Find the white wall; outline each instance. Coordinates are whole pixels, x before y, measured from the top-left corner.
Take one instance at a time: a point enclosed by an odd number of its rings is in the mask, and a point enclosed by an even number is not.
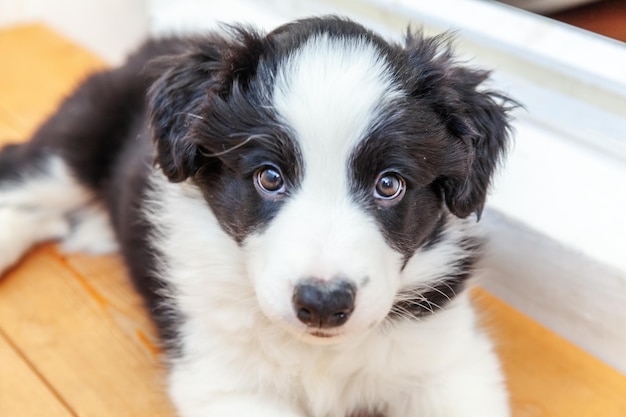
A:
[[[149,22],[146,1],[142,0],[0,0],[0,26],[9,26],[23,23],[44,22],[66,36],[94,52],[112,64],[120,63],[129,50],[139,43],[148,33]]]

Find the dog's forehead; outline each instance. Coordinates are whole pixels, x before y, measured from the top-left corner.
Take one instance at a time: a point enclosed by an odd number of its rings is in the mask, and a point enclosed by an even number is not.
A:
[[[273,94],[273,106],[282,120],[294,134],[305,157],[312,153],[328,156],[332,154],[347,156],[365,136],[374,123],[381,110],[401,94],[401,90],[394,81],[390,65],[379,47],[366,37],[333,36],[327,33],[315,34],[286,56],[277,68]]]

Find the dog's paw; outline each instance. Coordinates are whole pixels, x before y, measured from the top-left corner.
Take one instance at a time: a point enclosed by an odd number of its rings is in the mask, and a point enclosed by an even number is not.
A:
[[[0,208],[0,275],[17,262],[33,245],[44,241],[56,239],[66,235],[69,231],[69,225],[67,220],[60,216],[51,216],[36,210],[6,206]]]
[[[102,254],[116,252],[119,248],[114,232],[111,226],[110,219],[105,210],[95,206],[87,206],[73,214],[70,221],[72,227],[69,233],[62,241],[62,250],[69,253],[76,252],[88,252],[94,254]]]

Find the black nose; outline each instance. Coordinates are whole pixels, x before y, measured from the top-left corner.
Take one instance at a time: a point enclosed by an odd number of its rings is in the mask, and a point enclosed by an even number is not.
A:
[[[354,304],[356,292],[356,287],[352,283],[342,280],[336,280],[328,282],[311,279],[303,282],[296,286],[294,292],[292,300],[296,315],[301,322],[312,327],[327,328],[342,326],[349,318],[354,309]]]

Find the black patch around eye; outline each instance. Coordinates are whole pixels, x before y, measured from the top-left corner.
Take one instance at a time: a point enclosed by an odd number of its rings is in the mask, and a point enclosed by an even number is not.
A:
[[[363,139],[354,151],[349,162],[351,171],[352,190],[355,200],[372,214],[389,244],[404,255],[405,263],[416,250],[428,241],[430,236],[436,231],[438,221],[444,213],[444,198],[437,181],[448,173],[458,157],[455,146],[455,141],[450,138],[445,126],[427,101],[413,98],[405,98],[381,108]],[[396,172],[406,180],[406,190],[400,202],[390,206],[376,205],[372,203],[371,191],[377,176],[386,171]]]
[[[402,138],[372,136],[364,141],[351,157],[352,190],[355,200],[375,218],[388,243],[402,254],[407,261],[433,231],[441,214],[442,200],[429,184],[435,177],[430,166],[419,163],[424,159],[408,152]],[[372,191],[381,172],[386,170],[396,172],[406,180],[404,194],[395,205],[382,205]]]
[[[441,215],[437,221],[434,228],[425,240],[422,246],[423,249],[426,250],[436,247],[438,243],[444,240],[444,235],[446,228],[446,224],[447,224],[445,215]]]
[[[196,182],[203,192],[205,199],[215,215],[223,230],[233,238],[240,245],[246,237],[253,233],[261,230],[268,225],[278,213],[283,204],[282,200],[273,200],[261,197],[255,186],[253,178],[248,175],[243,175],[230,169],[218,175],[196,176]]]
[[[251,86],[246,90],[235,89],[226,97],[213,97],[206,105],[201,122],[197,123],[193,132],[194,141],[203,151],[203,164],[193,179],[200,189],[223,229],[240,244],[247,236],[266,227],[277,214],[283,203],[281,199],[268,199],[261,196],[255,185],[255,173],[264,166],[273,165],[279,169],[286,187],[294,189],[301,179],[302,160],[299,149],[288,129],[280,124],[277,116],[272,112],[266,88],[261,85],[254,85],[254,80],[250,80]]]

